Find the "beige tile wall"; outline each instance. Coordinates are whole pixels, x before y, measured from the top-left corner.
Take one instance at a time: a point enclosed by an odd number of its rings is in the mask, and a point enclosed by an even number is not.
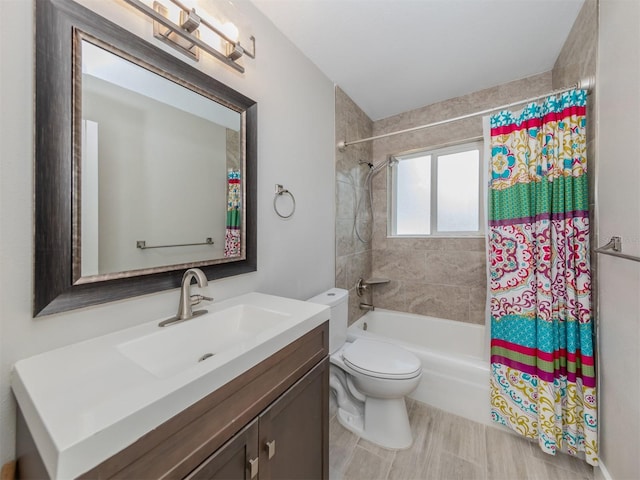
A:
[[[586,0],[558,57],[552,71],[553,89],[568,87],[582,79],[595,75],[596,71],[597,49],[598,11],[597,0]]]
[[[486,258],[484,238],[387,238],[387,170],[376,176],[374,183],[374,233],[372,255],[372,276],[389,278],[391,282],[387,285],[375,287],[373,295],[374,304],[379,307],[484,325],[486,292]],[[463,115],[549,92],[552,87],[552,72],[545,73],[445,101],[374,122],[372,135],[377,135]],[[464,142],[483,137],[481,116],[432,128],[373,141],[373,163],[383,161],[390,155],[413,150]]]
[[[365,143],[350,147],[343,152],[336,150],[336,286],[349,290],[349,324],[353,323],[365,312],[359,309],[360,301],[371,303],[371,294],[366,295],[362,298],[358,298],[355,291],[355,285],[359,277],[367,278],[371,277],[371,241],[364,243],[357,237],[355,229],[355,216],[358,200],[366,196],[364,185],[369,166],[358,164],[360,160],[370,163],[372,155],[372,143]],[[372,136],[373,122],[340,88],[336,88],[335,100],[336,132],[336,142],[343,140],[350,140]],[[362,215],[358,215],[358,231],[365,240],[372,238],[372,224],[364,208],[360,208]]]

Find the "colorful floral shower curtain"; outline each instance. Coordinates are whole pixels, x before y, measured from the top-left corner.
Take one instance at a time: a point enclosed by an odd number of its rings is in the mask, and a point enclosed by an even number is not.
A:
[[[239,256],[241,253],[241,240],[240,236],[241,218],[241,182],[239,170],[229,169],[228,174],[227,214],[225,242],[224,257],[231,257]]]
[[[586,91],[574,90],[530,105],[518,113],[503,111],[491,117],[491,175],[489,189],[489,227],[491,302],[491,411],[493,420],[537,441],[544,452],[552,454],[563,448],[572,455],[584,450],[588,464],[597,465],[597,420],[591,300],[591,279],[589,249],[589,211],[585,127]]]

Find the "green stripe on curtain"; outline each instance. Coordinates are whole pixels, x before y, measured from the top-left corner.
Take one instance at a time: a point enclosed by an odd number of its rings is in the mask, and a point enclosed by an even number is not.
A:
[[[587,185],[588,179],[586,175],[578,177],[567,177],[557,178],[552,181],[546,179],[533,183],[520,183],[503,190],[490,190],[490,217],[492,221],[497,221],[509,219],[530,218],[547,213],[557,214],[575,211],[588,211]],[[530,194],[532,187],[535,191],[534,195]]]

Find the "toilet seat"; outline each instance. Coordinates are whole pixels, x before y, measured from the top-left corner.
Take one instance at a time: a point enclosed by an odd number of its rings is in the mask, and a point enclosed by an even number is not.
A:
[[[412,353],[394,344],[368,339],[357,339],[342,350],[342,359],[347,366],[355,371],[368,376],[386,379],[413,379],[422,373],[422,366],[420,360]]]

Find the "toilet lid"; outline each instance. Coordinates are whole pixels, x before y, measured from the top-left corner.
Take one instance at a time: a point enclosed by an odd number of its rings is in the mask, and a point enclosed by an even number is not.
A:
[[[366,375],[382,378],[404,379],[417,377],[422,369],[421,362],[414,354],[394,344],[368,339],[357,339],[344,350],[342,355],[345,364],[357,371]]]

